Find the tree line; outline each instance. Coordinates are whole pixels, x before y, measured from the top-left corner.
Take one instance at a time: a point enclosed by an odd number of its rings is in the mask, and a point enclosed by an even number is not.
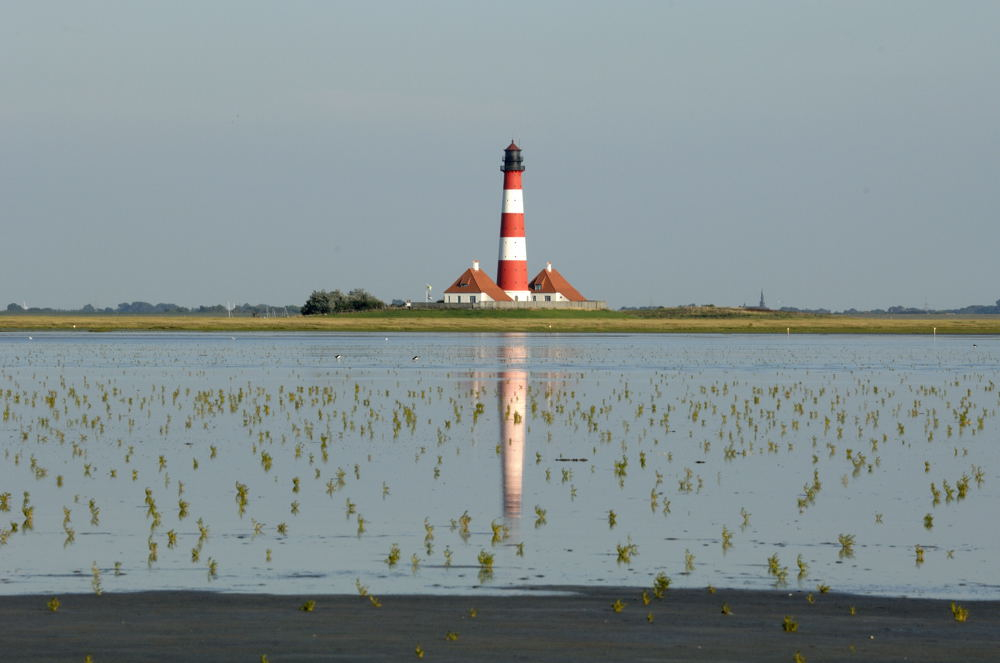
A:
[[[207,306],[187,307],[171,303],[152,303],[143,301],[122,302],[115,307],[98,307],[88,304],[78,309],[58,309],[47,307],[25,307],[20,304],[12,303],[7,305],[6,312],[12,314],[24,313],[29,314],[147,314],[172,315],[231,315],[237,317],[281,317],[298,315],[301,308],[297,305],[240,304],[229,307],[220,304]]]

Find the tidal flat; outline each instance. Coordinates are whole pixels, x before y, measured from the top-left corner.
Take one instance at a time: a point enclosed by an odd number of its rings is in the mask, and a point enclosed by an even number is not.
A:
[[[66,595],[55,614],[45,607],[48,596],[0,597],[1,644],[6,659],[44,662],[83,661],[88,655],[94,663],[180,660],[198,663],[358,660],[497,661],[521,660],[562,662],[622,660],[703,662],[840,661],[995,661],[1000,623],[1000,602],[968,601],[969,620],[956,623],[948,601],[826,594],[810,602],[803,591],[673,590],[645,606],[638,588],[562,587],[557,595],[549,591],[513,596],[467,596],[385,595],[377,609],[362,597],[312,595],[314,610],[302,611],[303,597],[205,592],[154,592]],[[784,628],[789,621],[797,626],[793,632]],[[625,606],[614,613],[615,601]]]
[[[7,657],[36,660],[159,660],[173,654],[192,660],[309,660],[422,657],[438,660],[602,660],[609,656],[671,660],[842,660],[856,655],[877,660],[992,660],[998,643],[1000,587],[995,572],[1000,542],[994,523],[1000,453],[996,382],[1000,340],[994,336],[623,334],[59,333],[0,333],[0,446],[0,609],[6,629],[0,643]]]
[[[67,616],[82,593],[92,603],[124,593],[156,602],[173,591],[282,595],[297,619],[303,602],[337,594],[345,610],[379,610],[386,597],[441,595],[442,611],[475,600],[572,607],[557,588],[584,587],[609,605],[602,619],[647,616],[641,595],[659,585],[668,598],[707,596],[705,620],[722,614],[725,592],[759,592],[774,602],[797,596],[794,617],[823,605],[925,598],[955,638],[978,620],[996,621],[1000,538],[993,527],[999,460],[996,385],[1000,340],[992,336],[455,334],[139,333],[1,333],[0,593],[6,606],[32,601],[42,618]],[[63,608],[46,615],[45,600],[62,596]],[[623,613],[612,611],[610,594],[621,595]],[[965,622],[949,608],[969,606]]]

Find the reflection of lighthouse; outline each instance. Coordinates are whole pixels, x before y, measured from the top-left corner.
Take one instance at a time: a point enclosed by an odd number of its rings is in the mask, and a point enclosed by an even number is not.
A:
[[[526,433],[526,411],[528,376],[528,370],[506,370],[499,373],[499,397],[502,456],[504,516],[510,518],[519,517],[521,513],[523,464]],[[526,347],[522,345],[507,345],[500,348],[500,358],[511,364],[522,364],[527,356]]]

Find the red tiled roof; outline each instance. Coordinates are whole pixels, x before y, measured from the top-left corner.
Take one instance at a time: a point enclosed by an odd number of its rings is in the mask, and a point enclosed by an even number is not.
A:
[[[476,270],[469,268],[448,288],[443,292],[448,293],[469,294],[482,293],[487,295],[496,301],[513,301],[483,270]]]
[[[533,293],[558,293],[562,295],[567,299],[571,301],[586,301],[586,298],[578,291],[553,267],[550,271],[543,269],[529,284],[529,290]],[[540,286],[536,289],[536,284]]]

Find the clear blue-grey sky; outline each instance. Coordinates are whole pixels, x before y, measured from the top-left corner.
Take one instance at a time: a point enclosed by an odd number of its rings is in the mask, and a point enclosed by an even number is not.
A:
[[[190,305],[235,302],[303,303],[313,289],[364,287],[383,299],[422,298],[425,282],[438,294],[476,257],[495,275],[501,191],[500,153],[513,136],[524,150],[527,247],[531,274],[550,260],[586,295],[618,306],[692,303],[753,304],[763,288],[771,307],[953,307],[1000,298],[1000,39],[1000,2],[873,1],[436,2],[42,0],[4,3],[0,25],[0,308],[10,302],[59,307],[112,306],[132,299]]]

